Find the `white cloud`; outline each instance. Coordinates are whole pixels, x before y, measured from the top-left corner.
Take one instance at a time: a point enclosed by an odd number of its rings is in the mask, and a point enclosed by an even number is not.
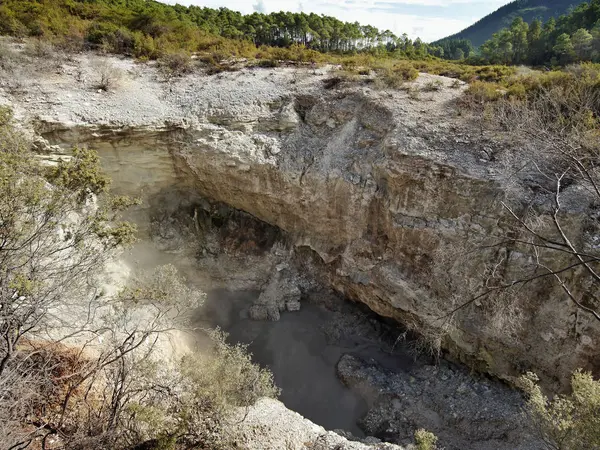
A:
[[[369,24],[383,30],[388,29],[397,34],[407,33],[411,38],[421,37],[425,41],[432,41],[457,32],[467,27],[482,17],[453,17],[452,5],[459,6],[469,4],[480,8],[484,7],[490,12],[505,4],[508,0],[403,0],[399,1],[391,0],[330,0],[299,3],[297,0],[242,0],[162,0],[167,3],[194,4],[213,8],[224,7],[247,14],[257,11],[266,12],[287,11],[323,14],[333,16],[341,20],[352,22],[357,21],[364,25]],[[414,13],[408,14],[400,12],[402,5],[410,5],[412,12],[418,6],[427,7],[427,13],[421,14]],[[430,12],[435,6],[440,7],[434,12]]]
[[[254,11],[261,13],[266,13],[267,11],[263,0],[257,0],[259,1],[255,4],[253,6]]]

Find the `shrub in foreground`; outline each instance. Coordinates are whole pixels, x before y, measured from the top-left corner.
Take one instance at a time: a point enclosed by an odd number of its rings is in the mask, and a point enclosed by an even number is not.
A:
[[[575,450],[600,448],[600,381],[593,378],[591,373],[578,370],[573,373],[571,381],[572,393],[568,395],[557,395],[551,399],[544,395],[538,384],[539,380],[535,374],[528,373],[520,378],[519,384],[528,396],[527,409],[535,424],[538,432],[548,448],[558,450]]]

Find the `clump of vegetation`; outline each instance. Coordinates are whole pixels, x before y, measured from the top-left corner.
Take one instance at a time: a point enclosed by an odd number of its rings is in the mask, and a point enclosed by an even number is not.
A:
[[[39,58],[47,58],[52,57],[55,53],[54,47],[51,43],[43,41],[42,39],[32,39],[27,42],[25,49],[25,54]]]
[[[374,61],[372,67],[376,74],[376,83],[382,88],[399,89],[403,86],[405,82],[414,80],[418,77],[419,73],[409,61]]]
[[[466,98],[475,101],[476,103],[495,102],[502,99],[523,101],[527,103],[536,102],[544,98],[548,103],[552,97],[563,106],[555,111],[564,117],[570,116],[573,123],[578,120],[586,120],[584,116],[590,114],[597,118],[600,114],[597,90],[600,85],[600,64],[586,63],[572,66],[563,71],[533,72],[528,74],[503,78],[500,82],[480,81],[475,81],[471,83],[465,94]]]
[[[0,41],[0,67],[3,71],[7,71],[12,69],[14,65],[14,62],[17,56],[15,51],[13,51],[7,43],[3,41]]]
[[[438,438],[432,433],[423,429],[419,429],[415,431],[414,435],[416,447],[416,450],[435,450],[437,447]]]
[[[454,89],[457,89],[461,87],[462,85],[462,84],[459,79],[454,79],[450,86],[450,87]]]
[[[279,67],[280,64],[278,60],[272,59],[260,59],[256,64],[256,66],[264,68],[274,68]]]
[[[451,78],[457,78],[466,82],[481,80],[493,82],[499,82],[513,76],[516,72],[515,68],[499,65],[489,66],[476,66],[461,62],[460,63],[454,62],[435,60],[425,60],[421,61],[411,61],[411,63],[418,71],[438,75],[445,76]]]
[[[467,101],[471,101],[477,104],[499,100],[503,95],[502,87],[495,83],[491,83],[480,81],[476,81],[471,83],[465,93],[465,97]]]
[[[421,89],[425,92],[431,92],[440,91],[443,87],[444,86],[442,81],[440,80],[434,80],[436,81],[431,81],[426,83]]]
[[[421,99],[421,94],[418,88],[411,86],[406,90],[409,98],[410,99],[414,101],[420,101]]]
[[[190,54],[186,52],[174,52],[172,53],[168,53],[160,57],[158,61],[159,66],[167,77],[179,77],[194,72],[194,65]]]
[[[539,379],[534,373],[528,373],[520,378],[519,384],[528,396],[528,412],[535,424],[536,428],[548,449],[557,450],[577,450],[587,448],[598,448],[600,444],[600,381],[594,380],[591,373],[578,370],[573,373],[571,381],[572,393],[568,395],[556,395],[551,399],[544,395],[538,383]]]
[[[107,92],[115,91],[120,88],[124,79],[124,74],[122,70],[116,67],[107,61],[103,61],[96,64],[95,69],[97,80],[95,88]]]
[[[325,89],[332,89],[338,86],[346,84],[356,83],[361,81],[362,79],[358,72],[354,70],[337,70],[331,73],[333,76],[322,81],[323,82]]]

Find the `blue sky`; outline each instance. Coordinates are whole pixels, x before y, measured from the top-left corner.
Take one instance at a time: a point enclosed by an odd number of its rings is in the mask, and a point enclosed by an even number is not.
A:
[[[225,7],[245,13],[259,11],[268,13],[281,10],[296,12],[301,11],[334,16],[341,20],[373,25],[383,30],[389,29],[396,34],[406,33],[413,38],[418,36],[428,42],[460,31],[511,0],[346,0],[198,0],[162,0],[168,3],[193,4],[210,7]]]

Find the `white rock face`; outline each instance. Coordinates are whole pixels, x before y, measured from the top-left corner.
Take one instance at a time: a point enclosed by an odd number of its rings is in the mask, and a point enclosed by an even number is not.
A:
[[[248,410],[240,411],[240,419],[245,418],[235,430],[236,448],[259,450],[278,450],[282,449],[297,450],[303,450],[310,448],[327,450],[331,449],[360,450],[402,450],[402,447],[385,443],[365,444],[348,440],[311,422],[300,415],[288,409],[281,402],[271,399],[262,399]]]
[[[33,123],[47,138],[69,143],[98,140],[118,145],[156,138],[150,159],[133,160],[118,173],[126,182],[138,164],[152,164],[152,158],[174,161],[168,170],[197,194],[247,212],[287,232],[296,247],[308,247],[320,257],[331,285],[347,296],[364,303],[378,313],[422,329],[439,324],[440,311],[446,311],[453,298],[442,289],[439,273],[444,271],[439,252],[472,235],[487,236],[503,234],[500,203],[508,194],[519,200],[524,180],[507,181],[504,175],[512,170],[509,146],[498,136],[485,136],[457,113],[456,101],[461,89],[450,88],[452,80],[423,74],[413,84],[413,90],[438,79],[445,86],[439,91],[423,93],[417,101],[404,91],[375,91],[365,84],[327,90],[322,86],[329,69],[250,69],[208,77],[197,74],[165,83],[155,69],[123,59],[109,59],[126,73],[127,82],[115,93],[96,93],[90,82],[76,81],[93,79],[93,56],[86,55],[64,66],[60,75],[45,77],[41,74],[29,81],[29,90],[17,99],[1,94],[13,103],[19,119]],[[544,378],[568,382],[569,372],[578,367],[589,367],[597,354],[589,343],[600,340],[600,326],[576,310],[554,286],[535,284],[526,286],[528,302],[514,335],[496,330],[479,307],[459,315],[452,331],[442,343],[456,358],[478,369],[509,379],[527,369],[535,370]],[[489,251],[473,255],[469,276],[476,280],[491,257]],[[580,217],[573,213],[571,231],[578,236]],[[487,157],[493,150],[499,153],[494,162]],[[453,292],[454,301],[465,293]],[[158,179],[167,172],[157,169]],[[86,77],[75,76],[81,70]]]

